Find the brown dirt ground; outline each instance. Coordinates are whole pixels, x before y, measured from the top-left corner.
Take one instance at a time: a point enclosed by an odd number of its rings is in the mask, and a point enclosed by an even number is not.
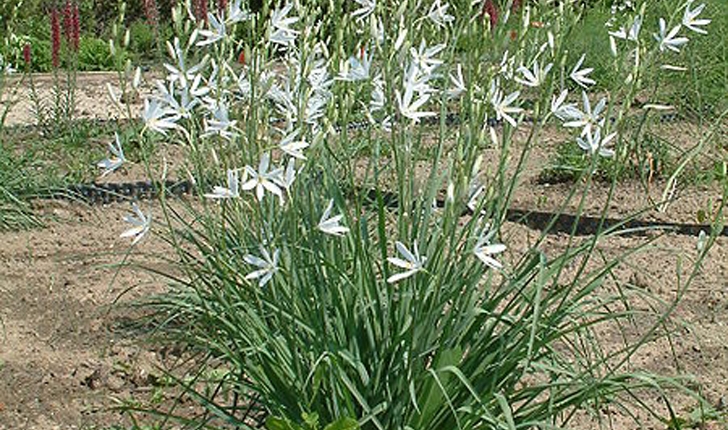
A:
[[[29,429],[90,429],[130,423],[112,408],[122,400],[134,397],[147,399],[158,394],[158,379],[173,361],[164,349],[143,342],[144,336],[124,328],[136,316],[132,310],[117,305],[164,290],[165,281],[143,270],[117,269],[115,265],[125,260],[130,243],[117,235],[127,227],[121,219],[130,207],[120,204],[91,208],[65,202],[42,202],[38,210],[54,217],[45,229],[0,234],[0,426],[0,430]],[[724,408],[728,399],[728,238],[719,237],[675,314],[676,330],[670,346],[664,339],[648,344],[629,364],[635,369],[646,369],[672,375],[694,375],[706,398],[718,408]],[[667,302],[676,296],[678,263],[682,263],[682,274],[697,255],[695,237],[666,234],[642,252],[630,256],[614,275],[618,283],[648,292]],[[695,223],[695,211],[720,198],[719,190],[712,186],[686,188],[666,213],[651,212],[649,218]],[[548,210],[562,200],[570,185],[537,186],[529,173],[514,198],[514,206]],[[645,206],[645,193],[637,183],[620,184],[609,211],[616,215],[630,213]],[[503,229],[503,241],[509,245],[507,260],[514,262],[541,233],[510,222]],[[170,252],[161,238],[152,235],[141,242],[127,260],[163,266],[160,256]],[[611,237],[599,242],[599,249],[608,259],[645,242],[654,237]],[[96,110],[99,97],[105,97],[104,79],[94,76],[88,82],[78,104],[88,103],[95,115],[113,115]],[[550,235],[541,248],[549,255],[565,248],[565,235]],[[588,197],[587,213],[601,208],[607,191],[597,186]],[[622,412],[611,411],[612,429],[638,428]],[[677,412],[686,417],[696,403],[676,394]],[[605,345],[617,347],[620,342],[616,333],[603,333]],[[581,417],[578,428],[597,428],[599,424]],[[645,399],[663,416],[668,415],[655,399]],[[707,429],[728,428],[714,420],[701,427]],[[663,184],[656,181],[648,194],[658,196]],[[546,135],[543,146],[551,148],[558,137]],[[645,428],[662,429],[666,427],[648,419]],[[28,113],[9,117],[16,123],[24,123]],[[637,336],[643,328],[638,321],[631,333]],[[533,170],[546,159],[542,155],[534,160]],[[143,204],[153,211],[160,209],[156,203]]]
[[[126,118],[126,104],[121,104],[120,109],[110,102],[110,97],[105,84],[110,84],[117,96],[121,95],[117,73],[103,72],[79,73],[77,80],[76,103],[75,118],[102,119]],[[6,105],[12,106],[5,121],[6,126],[34,124],[34,117],[32,111],[33,106],[30,97],[30,87],[27,80],[23,80],[19,77],[14,77],[8,81],[5,97],[0,106],[3,111]],[[153,74],[145,74],[139,97],[129,100],[129,108],[134,116],[139,116],[143,105],[143,97],[152,93],[153,83]],[[33,80],[37,91],[44,103],[50,103],[50,96],[54,81],[52,74],[35,74]]]

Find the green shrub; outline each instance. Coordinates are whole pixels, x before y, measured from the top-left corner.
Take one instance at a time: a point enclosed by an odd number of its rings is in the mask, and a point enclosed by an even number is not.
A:
[[[114,59],[111,55],[108,42],[97,38],[89,37],[82,37],[80,41],[78,56],[78,68],[82,71],[89,71],[112,70],[114,66]]]

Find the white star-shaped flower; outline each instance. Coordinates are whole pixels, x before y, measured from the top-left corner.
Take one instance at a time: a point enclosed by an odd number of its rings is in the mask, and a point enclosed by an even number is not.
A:
[[[553,63],[550,63],[543,68],[540,67],[538,60],[533,63],[532,70],[530,70],[523,65],[516,70],[523,75],[523,79],[516,77],[515,80],[517,82],[530,87],[537,87],[544,83],[547,75],[553,66]]]
[[[196,46],[200,47],[213,44],[219,41],[224,39],[227,35],[225,22],[221,19],[218,19],[213,13],[208,13],[208,24],[212,30],[200,30],[199,35],[207,39],[200,41],[196,43]]]
[[[144,108],[142,113],[142,117],[145,124],[143,131],[147,130],[147,129],[166,135],[167,131],[178,127],[176,123],[181,117],[166,108],[162,107],[158,100],[153,100],[145,99],[144,104]]]
[[[572,117],[569,121],[563,124],[564,127],[571,128],[583,128],[581,134],[582,137],[590,133],[594,127],[598,127],[598,124],[602,121],[600,116],[606,107],[607,103],[606,97],[602,98],[592,110],[588,96],[586,92],[582,92],[583,107],[584,111],[581,111],[574,107],[572,111],[570,108],[569,112]]]
[[[601,134],[601,128],[596,128],[593,133],[590,132],[586,134],[586,138],[577,137],[577,142],[580,147],[591,155],[597,154],[604,157],[612,157],[616,153],[611,149],[607,148],[608,145],[616,135],[616,133],[611,133],[602,139]]]
[[[420,256],[416,240],[414,243],[412,252],[403,244],[397,240],[395,247],[399,253],[404,259],[396,257],[388,257],[387,259],[390,264],[406,270],[391,276],[387,280],[388,283],[394,283],[411,276],[417,273],[423,269],[427,260],[426,256]]]
[[[503,252],[508,248],[502,244],[495,244],[491,243],[493,237],[495,233],[495,230],[490,231],[490,227],[487,223],[485,227],[479,236],[473,251],[474,255],[483,262],[487,266],[500,271],[504,266],[494,258],[492,256]]]
[[[694,0],[688,0],[686,4],[684,13],[682,21],[682,25],[691,30],[697,33],[702,34],[707,34],[707,31],[699,27],[707,25],[712,21],[709,19],[696,19],[703,10],[706,4],[701,4],[691,11],[690,7]]]
[[[568,95],[568,90],[564,89],[559,96],[552,96],[551,111],[557,118],[563,121],[575,120],[581,118],[582,112],[573,104],[564,104],[565,100]]]
[[[133,203],[132,208],[134,215],[127,215],[124,217],[124,221],[133,225],[133,227],[123,232],[120,236],[122,238],[126,238],[133,237],[132,246],[137,243],[147,234],[150,229],[152,217],[150,213],[145,215],[141,210],[136,203]]]
[[[504,92],[499,88],[497,81],[493,81],[491,88],[492,95],[491,98],[491,102],[495,110],[497,119],[500,120],[504,119],[505,120],[514,127],[517,127],[517,121],[510,115],[520,113],[523,109],[519,107],[510,106],[520,96],[520,91],[516,91],[504,97]]]
[[[585,59],[585,54],[583,54],[571,72],[570,77],[575,82],[579,85],[585,88],[596,83],[593,79],[589,78],[587,75],[593,71],[593,68],[580,69]]]
[[[447,91],[448,96],[452,98],[456,98],[467,91],[462,71],[462,64],[457,64],[455,75],[451,73],[449,77],[453,87]]]
[[[270,161],[270,154],[266,153],[261,156],[258,171],[249,166],[245,166],[245,172],[250,176],[249,180],[242,184],[241,189],[247,191],[255,189],[256,196],[258,201],[262,201],[266,190],[282,199],[282,191],[278,184],[281,182],[281,169],[277,168],[269,171]]]
[[[104,177],[121,167],[126,160],[124,154],[122,145],[118,133],[115,132],[115,145],[111,143],[108,144],[109,151],[111,152],[112,156],[98,162],[97,166],[104,169],[100,177]]]
[[[212,193],[210,193],[203,195],[207,198],[216,199],[222,199],[235,198],[239,197],[239,169],[227,169],[227,187],[215,186]]]
[[[356,18],[360,21],[364,20],[367,17],[373,13],[376,7],[376,0],[353,0],[362,7],[352,12],[351,16]]]
[[[317,227],[321,231],[327,234],[338,236],[342,236],[349,232],[349,228],[340,225],[343,215],[330,216],[335,201],[331,199],[323,214]]]
[[[686,37],[676,37],[681,27],[680,24],[672,28],[668,34],[666,28],[666,23],[664,19],[660,17],[659,22],[659,33],[653,34],[655,40],[659,42],[659,48],[661,52],[667,49],[671,50],[675,52],[680,52],[680,46],[685,44],[690,40]]]
[[[284,152],[292,157],[303,160],[307,158],[303,155],[302,151],[310,145],[303,139],[296,140],[300,131],[301,130],[294,130],[283,138],[279,144],[279,148]]]
[[[272,256],[266,249],[261,246],[260,250],[262,258],[256,256],[251,254],[248,254],[243,257],[244,261],[251,265],[260,268],[244,276],[246,280],[259,279],[258,283],[259,287],[265,286],[279,269],[278,266],[280,255],[280,250],[275,249]]]
[[[446,3],[442,5],[440,0],[435,0],[432,5],[428,13],[427,17],[437,25],[440,27],[446,27],[449,23],[453,22],[455,18],[447,13],[447,11],[450,5]]]

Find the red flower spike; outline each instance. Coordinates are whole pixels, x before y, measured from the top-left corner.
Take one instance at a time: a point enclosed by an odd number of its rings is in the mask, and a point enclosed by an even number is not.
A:
[[[27,66],[30,66],[31,62],[31,45],[28,43],[26,43],[23,48],[23,55],[24,61]]]
[[[72,31],[71,44],[73,48],[76,53],[79,49],[80,37],[80,14],[78,4],[74,2],[72,10],[72,18],[71,16],[72,23]]]
[[[63,18],[62,27],[65,40],[67,44],[71,44],[73,29],[72,17],[73,11],[71,0],[66,0],[62,12]]]
[[[238,63],[242,65],[245,65],[245,50],[243,49],[240,53],[238,57]]]
[[[143,4],[146,17],[147,21],[151,26],[156,27],[158,23],[158,8],[156,0],[144,0]]]
[[[51,11],[50,19],[51,29],[52,55],[52,64],[54,68],[58,68],[60,65],[60,52],[61,44],[60,27],[58,11],[55,7]]]
[[[498,13],[498,9],[493,0],[485,0],[482,11],[481,17],[484,18],[487,13],[490,21],[490,28],[494,31],[499,19]]]
[[[208,5],[206,0],[197,0],[195,7],[195,16],[198,21],[203,21],[207,24]]]
[[[227,0],[218,0],[218,10],[221,12],[225,12],[223,11],[227,8],[228,2]]]

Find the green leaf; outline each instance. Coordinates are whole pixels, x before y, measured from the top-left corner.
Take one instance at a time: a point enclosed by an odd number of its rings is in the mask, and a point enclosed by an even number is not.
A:
[[[343,418],[331,423],[324,427],[324,430],[358,430],[360,427],[358,421],[351,418]]]
[[[288,420],[283,418],[275,417],[267,417],[265,424],[265,428],[268,430],[305,430],[302,428],[292,423]]]
[[[314,412],[314,413],[309,414],[304,412],[302,415],[303,420],[306,426],[309,430],[318,430],[319,426],[319,418],[318,414]]]

